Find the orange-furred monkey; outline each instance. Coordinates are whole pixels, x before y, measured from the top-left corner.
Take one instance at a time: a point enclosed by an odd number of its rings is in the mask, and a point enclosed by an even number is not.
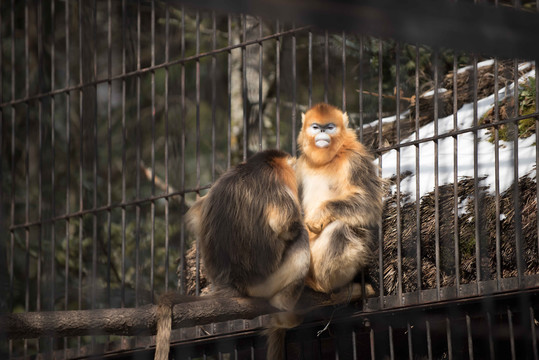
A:
[[[301,154],[296,163],[296,171],[305,224],[308,228],[311,252],[311,264],[306,284],[314,290],[329,293],[352,282],[359,271],[366,266],[372,257],[371,247],[373,242],[372,228],[376,226],[381,217],[382,207],[383,181],[378,175],[378,170],[373,161],[373,157],[357,139],[354,131],[348,128],[348,115],[328,104],[320,103],[308,110],[302,117],[302,127],[297,140]]]

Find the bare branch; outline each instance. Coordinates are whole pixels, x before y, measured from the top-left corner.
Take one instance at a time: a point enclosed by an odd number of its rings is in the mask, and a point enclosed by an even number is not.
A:
[[[69,336],[98,335],[152,335],[156,334],[157,314],[158,305],[149,305],[137,308],[126,308],[22,313],[0,315],[0,322],[5,328],[7,339],[37,338],[44,336],[64,337]],[[278,311],[263,299],[249,298],[238,298],[212,297],[201,297],[195,301],[174,305],[172,328],[188,327],[238,319],[251,319],[261,315],[273,313]],[[307,311],[319,307],[356,300],[361,297],[356,288],[352,288],[330,295],[319,293],[306,289],[298,303],[298,308]]]

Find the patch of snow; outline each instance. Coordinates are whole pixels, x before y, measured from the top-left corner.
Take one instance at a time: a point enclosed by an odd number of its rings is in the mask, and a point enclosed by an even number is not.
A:
[[[421,95],[420,97],[424,97],[433,96],[435,92],[433,88],[432,90],[426,92]],[[438,92],[438,94],[444,93],[448,91],[447,89],[443,88],[439,88],[437,92]]]
[[[522,63],[518,65],[518,69],[519,71],[523,71],[531,68],[532,66],[532,62],[525,62],[523,63]]]
[[[536,135],[518,140],[518,146],[515,150],[513,141],[499,141],[498,148],[487,140],[490,136],[487,129],[476,131],[477,141],[473,132],[467,132],[454,136],[442,138],[437,141],[424,142],[417,145],[408,145],[396,150],[389,151],[376,161],[382,168],[382,176],[387,179],[396,175],[398,166],[401,174],[407,171],[413,173],[400,182],[400,191],[409,193],[411,201],[416,199],[416,191],[419,191],[420,197],[434,190],[436,185],[440,186],[454,182],[455,175],[459,178],[464,176],[475,177],[473,176],[486,177],[480,185],[488,187],[488,191],[495,193],[498,182],[500,194],[507,189],[513,183],[515,172],[514,154],[518,153],[518,162],[517,176],[521,177],[535,172],[536,158]],[[421,139],[441,135],[452,131],[474,127],[474,104],[465,104],[457,112],[457,122],[455,127],[453,114],[438,120],[437,132],[433,122],[421,127],[417,138]],[[494,94],[477,102],[477,122],[489,110],[494,106]],[[504,88],[499,91],[498,100],[502,100],[506,93],[511,94],[512,83],[508,88]],[[416,140],[416,132],[400,142],[404,144]],[[495,167],[495,157],[498,153],[499,165],[498,172]],[[416,188],[416,175],[419,175],[419,189]],[[534,70],[524,76],[535,76]],[[419,174],[414,173],[419,164]]]
[[[466,197],[466,198],[462,200],[462,201],[458,203],[458,216],[460,217],[464,214],[466,213],[466,208],[470,200],[470,197]]]
[[[396,118],[396,115],[393,115],[393,116],[382,118],[382,124],[385,124],[395,122]],[[400,114],[400,119],[403,120],[407,118],[410,114],[410,110],[408,109]],[[377,127],[379,124],[379,120],[375,120],[373,121],[368,123],[363,126],[373,127]]]
[[[490,66],[494,64],[494,59],[490,59],[478,63],[477,66],[477,68],[485,67],[486,66]],[[457,70],[457,72],[458,74],[463,73],[469,70],[473,69],[473,65],[468,65]]]

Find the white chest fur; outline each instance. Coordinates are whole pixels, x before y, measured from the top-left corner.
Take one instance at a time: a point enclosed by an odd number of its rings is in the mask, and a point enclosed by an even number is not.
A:
[[[322,175],[316,175],[314,174],[310,175],[306,175],[302,180],[303,192],[302,201],[302,205],[306,215],[318,210],[319,206],[326,201],[336,198],[339,194],[339,189],[337,189],[335,178],[338,174],[334,176]]]

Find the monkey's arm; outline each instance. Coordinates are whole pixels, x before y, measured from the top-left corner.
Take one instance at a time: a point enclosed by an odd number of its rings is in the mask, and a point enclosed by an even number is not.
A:
[[[310,231],[316,234],[320,233],[329,223],[337,219],[342,221],[351,225],[368,226],[375,225],[380,217],[383,205],[382,200],[384,186],[385,182],[377,174],[376,168],[372,163],[372,158],[356,153],[352,153],[349,158],[350,164],[350,171],[346,181],[350,184],[342,187],[349,188],[349,193],[342,196],[336,199],[326,201],[305,221]]]
[[[277,202],[267,207],[266,212],[266,216],[267,222],[271,228],[280,239],[285,240],[294,240],[302,230],[303,226],[301,219],[301,211],[298,203],[293,203],[293,205],[289,202]]]

